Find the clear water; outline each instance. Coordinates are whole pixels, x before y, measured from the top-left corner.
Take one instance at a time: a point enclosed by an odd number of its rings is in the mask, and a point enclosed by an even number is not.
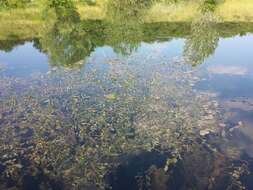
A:
[[[146,189],[252,189],[253,153],[253,53],[253,34],[250,29],[251,23],[216,23],[212,20],[203,18],[203,20],[195,23],[164,23],[148,24],[133,22],[123,25],[97,21],[81,21],[70,23],[67,31],[62,30],[67,24],[56,24],[51,31],[47,31],[38,39],[26,41],[21,45],[13,43],[9,51],[0,50],[0,132],[1,151],[0,156],[0,188],[9,189]]]

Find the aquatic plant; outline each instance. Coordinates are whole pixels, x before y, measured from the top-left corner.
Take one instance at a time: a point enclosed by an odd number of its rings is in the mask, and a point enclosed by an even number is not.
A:
[[[28,79],[18,79],[1,78],[1,87],[6,90],[1,94],[1,111],[0,144],[1,148],[0,159],[4,169],[1,173],[1,182],[4,188],[8,186],[8,182],[12,181],[12,187],[28,189],[33,187],[25,180],[36,181],[33,188],[48,189],[76,189],[92,187],[100,189],[110,188],[111,184],[107,177],[116,175],[117,168],[124,163],[124,159],[140,155],[146,152],[158,152],[166,158],[159,167],[155,169],[150,165],[147,170],[139,173],[138,182],[139,186],[146,187],[155,183],[156,175],[163,175],[166,182],[174,179],[173,171],[178,164],[183,163],[184,167],[191,167],[192,163],[198,163],[191,157],[207,149],[203,154],[210,154],[216,159],[220,155],[217,151],[207,140],[205,136],[219,134],[220,130],[216,119],[218,106],[217,102],[209,102],[209,94],[193,91],[192,86],[198,79],[194,78],[193,71],[186,69],[181,59],[170,63],[155,63],[148,58],[143,60],[146,64],[138,66],[123,61],[116,64],[109,64],[108,70],[103,70],[99,65],[79,71],[75,70],[57,70],[45,75],[41,75]],[[199,184],[190,184],[193,188],[210,185],[208,179]],[[206,173],[211,175],[212,168],[207,168]],[[217,179],[225,172],[215,173]],[[197,173],[192,180],[201,178]],[[210,158],[210,166],[216,160]],[[22,85],[22,89],[13,87]],[[203,136],[201,130],[207,131]]]
[[[219,117],[220,113],[218,102],[212,100],[213,94],[194,89],[194,85],[202,78],[188,63],[196,65],[212,54],[216,47],[219,39],[215,20],[212,15],[206,14],[192,24],[192,32],[185,31],[185,35],[189,34],[186,44],[184,57],[168,62],[160,57],[159,50],[153,51],[155,55],[139,56],[133,53],[142,39],[145,37],[144,28],[142,20],[134,19],[136,15],[142,15],[143,11],[121,14],[115,9],[112,15],[119,16],[113,20],[109,13],[106,22],[80,22],[79,18],[71,4],[69,16],[59,14],[56,21],[45,26],[37,45],[48,54],[52,67],[50,72],[25,78],[0,76],[0,189],[104,189],[117,188],[124,179],[120,175],[121,170],[126,171],[135,168],[129,177],[130,182],[134,181],[131,187],[142,189],[220,189],[221,186],[232,189],[245,189],[241,179],[243,175],[248,175],[248,163],[239,157],[240,152],[233,147],[227,136],[231,135],[230,131]],[[116,51],[121,53],[120,58],[105,57],[97,62],[87,57],[95,48],[107,44],[111,45]],[[142,1],[146,7],[151,5]],[[144,165],[141,160],[148,160]],[[224,149],[230,153],[225,155]],[[127,23],[128,18],[134,18]],[[122,2],[117,2],[122,7]],[[74,17],[69,17],[73,13]]]

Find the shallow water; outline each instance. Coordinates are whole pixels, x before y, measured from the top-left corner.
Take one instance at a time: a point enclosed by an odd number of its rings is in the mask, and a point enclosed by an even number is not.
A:
[[[19,41],[14,39],[1,42],[0,61],[0,149],[0,188],[5,189],[159,189],[252,189],[253,153],[253,64],[253,32],[251,23],[221,23],[208,14],[192,23],[145,23],[134,20],[125,21],[122,25],[121,20],[91,21],[70,20],[65,23],[58,22],[42,31],[38,39]]]

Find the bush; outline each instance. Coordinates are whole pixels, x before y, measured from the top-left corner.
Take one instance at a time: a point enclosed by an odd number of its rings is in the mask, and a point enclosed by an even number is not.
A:
[[[58,20],[64,21],[68,21],[71,20],[72,22],[75,21],[79,21],[79,15],[76,8],[75,3],[71,0],[48,0],[48,4],[49,8],[54,10],[56,14]]]
[[[0,7],[3,8],[16,8],[23,7],[32,1],[30,0],[0,0]]]
[[[47,1],[49,2],[49,7],[52,8],[70,8],[74,7],[74,4],[72,0],[51,0]]]
[[[201,11],[204,12],[214,12],[218,2],[217,0],[204,0],[202,5],[201,6]]]

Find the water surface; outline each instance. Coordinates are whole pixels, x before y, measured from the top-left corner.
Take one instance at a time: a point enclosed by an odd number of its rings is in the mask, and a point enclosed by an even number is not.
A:
[[[39,38],[20,41],[14,38],[1,42],[0,61],[0,149],[0,188],[7,189],[160,189],[252,189],[253,153],[253,96],[253,53],[253,40],[252,23],[222,23],[209,14],[204,15],[191,23],[144,23],[138,20],[122,20],[126,15],[112,19],[113,15],[107,20],[97,21],[73,19],[58,21],[41,33]]]

